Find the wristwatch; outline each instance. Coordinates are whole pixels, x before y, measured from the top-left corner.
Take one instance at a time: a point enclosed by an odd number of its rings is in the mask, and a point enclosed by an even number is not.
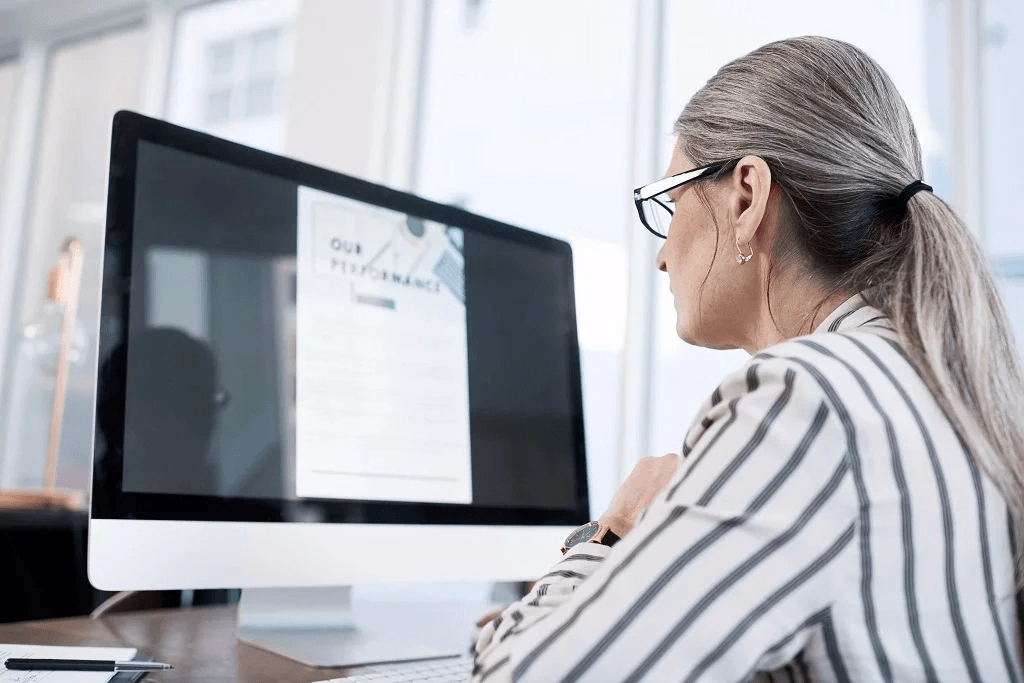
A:
[[[621,539],[606,526],[601,525],[598,521],[591,521],[577,528],[569,534],[563,543],[561,550],[563,554],[569,549],[579,544],[588,542],[597,543],[611,547]]]

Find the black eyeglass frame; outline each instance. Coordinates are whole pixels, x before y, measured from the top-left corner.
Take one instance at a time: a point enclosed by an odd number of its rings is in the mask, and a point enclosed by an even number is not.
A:
[[[658,195],[671,191],[691,182],[717,172],[734,161],[723,161],[686,171],[654,181],[634,190],[634,202],[641,222],[648,231],[662,239],[667,239],[667,235],[660,233],[648,223],[643,211],[643,201],[654,201],[671,215],[675,212],[663,202],[657,199]]]

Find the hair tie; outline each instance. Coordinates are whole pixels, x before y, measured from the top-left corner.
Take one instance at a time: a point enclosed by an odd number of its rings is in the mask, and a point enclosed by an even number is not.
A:
[[[902,207],[905,208],[910,198],[919,191],[924,190],[931,192],[933,188],[920,180],[915,180],[906,186],[899,194],[897,200],[898,204]]]

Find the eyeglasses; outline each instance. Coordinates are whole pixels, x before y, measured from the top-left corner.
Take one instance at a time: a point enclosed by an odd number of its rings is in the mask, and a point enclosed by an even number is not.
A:
[[[718,162],[713,164],[670,176],[653,182],[634,190],[634,200],[641,222],[653,234],[663,239],[667,238],[669,228],[674,211],[675,201],[668,197],[667,193],[690,182],[717,172],[731,162]]]

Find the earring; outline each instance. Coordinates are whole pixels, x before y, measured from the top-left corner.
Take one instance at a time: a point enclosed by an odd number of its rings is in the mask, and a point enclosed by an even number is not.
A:
[[[753,256],[753,252],[752,248],[748,242],[748,248],[751,252],[745,256],[739,248],[738,240],[736,244],[738,254],[737,252],[736,260],[738,264],[744,264],[748,262]]]

